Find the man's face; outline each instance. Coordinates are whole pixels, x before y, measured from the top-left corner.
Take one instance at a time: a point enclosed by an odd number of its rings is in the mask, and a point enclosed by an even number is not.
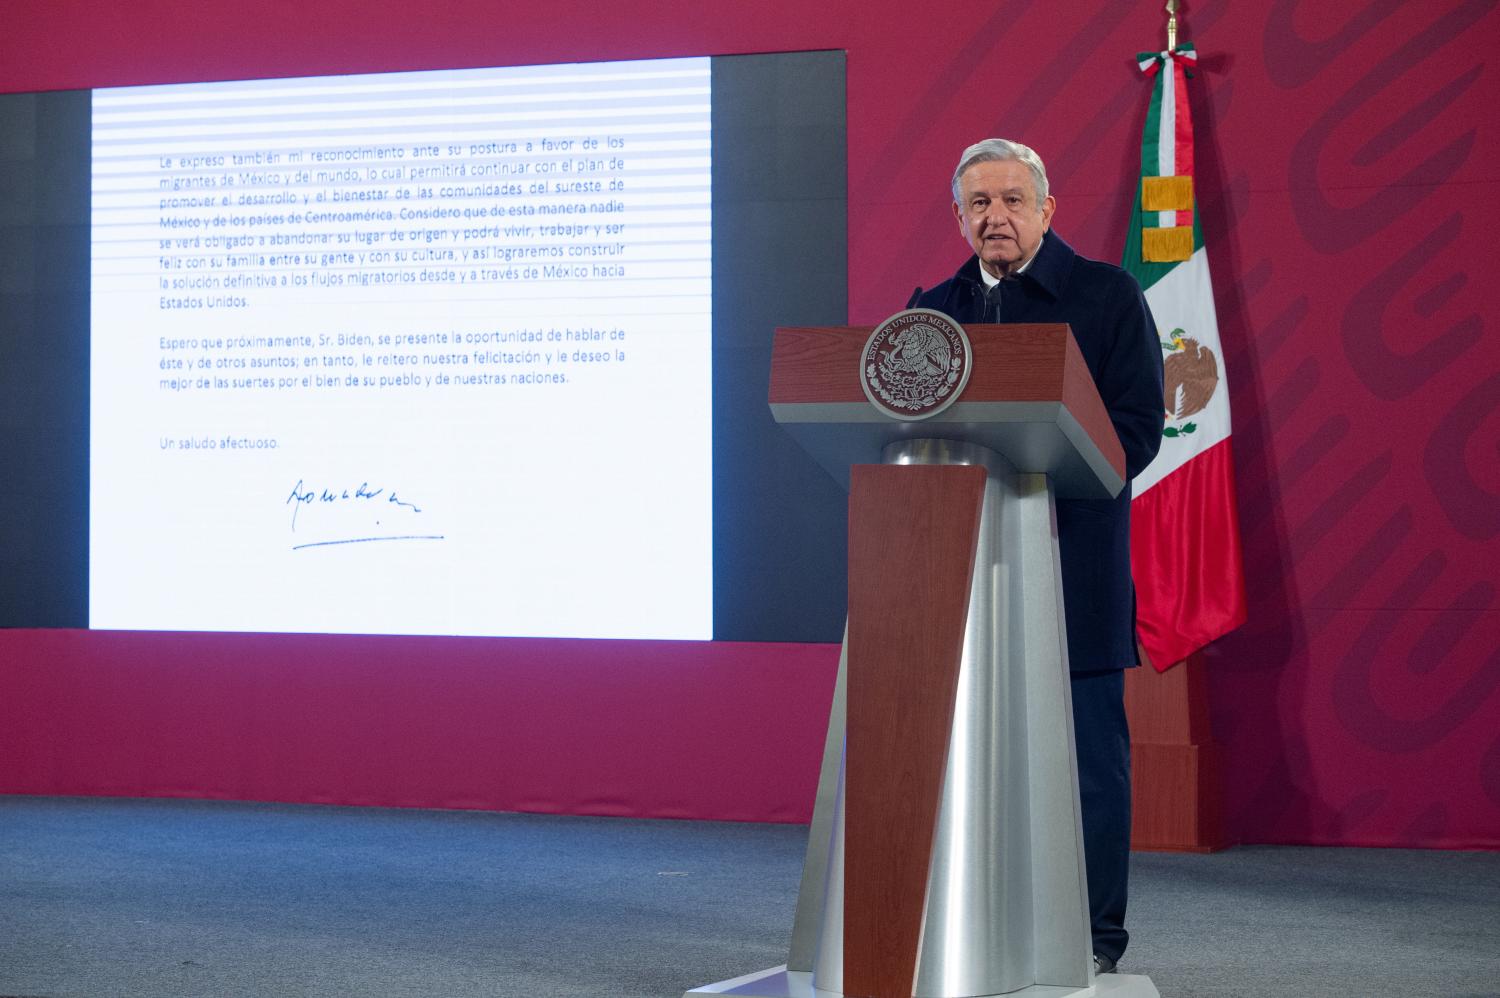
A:
[[[1018,160],[984,161],[973,165],[959,177],[960,200],[953,209],[965,238],[978,256],[981,265],[994,277],[1005,277],[1034,254],[1050,224],[1056,201],[1050,196],[1038,204],[1031,171]]]

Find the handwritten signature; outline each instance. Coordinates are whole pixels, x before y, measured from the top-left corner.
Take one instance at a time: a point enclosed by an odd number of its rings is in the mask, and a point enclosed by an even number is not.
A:
[[[374,488],[366,481],[352,489],[306,487],[300,478],[286,499],[285,504],[292,506],[291,529],[296,532],[298,514],[304,506],[311,504],[362,505],[375,504],[384,496],[384,505],[394,505],[416,514],[423,512],[415,503],[400,498],[394,489]]]

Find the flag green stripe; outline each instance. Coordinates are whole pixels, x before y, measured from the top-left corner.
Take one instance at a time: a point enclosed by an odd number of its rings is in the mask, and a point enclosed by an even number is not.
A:
[[[1163,65],[1155,75],[1143,133],[1141,160],[1142,164],[1141,177],[1159,176],[1159,152],[1161,112],[1164,79],[1169,75]],[[1139,210],[1139,184],[1137,194],[1137,213]]]

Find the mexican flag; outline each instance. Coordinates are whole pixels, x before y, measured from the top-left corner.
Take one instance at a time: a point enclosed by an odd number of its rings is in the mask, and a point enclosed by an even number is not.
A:
[[[1132,509],[1132,568],[1137,591],[1139,636],[1146,657],[1161,672],[1245,621],[1246,607],[1231,451],[1230,408],[1206,252],[1195,197],[1192,129],[1186,87],[1197,53],[1188,42],[1168,52],[1139,54],[1140,69],[1154,82],[1142,141],[1142,170],[1122,264],[1141,284],[1158,326],[1165,371],[1165,437],[1156,460],[1135,479]]]

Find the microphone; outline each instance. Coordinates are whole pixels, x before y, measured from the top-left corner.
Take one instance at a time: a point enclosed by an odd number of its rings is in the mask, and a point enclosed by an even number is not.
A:
[[[920,286],[916,286],[905,307],[907,309],[913,308],[922,295],[924,289]]]

